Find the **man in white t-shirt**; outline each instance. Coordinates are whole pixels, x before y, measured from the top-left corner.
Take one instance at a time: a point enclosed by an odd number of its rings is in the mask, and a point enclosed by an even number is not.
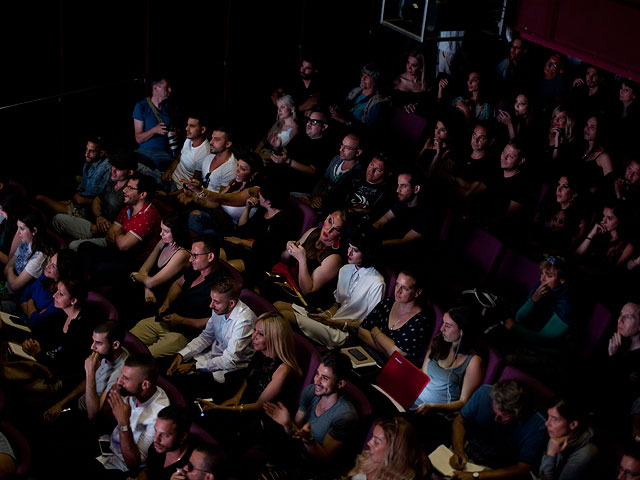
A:
[[[205,157],[202,164],[202,186],[207,189],[217,193],[224,187],[230,184],[235,178],[236,174],[237,160],[231,150],[232,142],[230,129],[223,126],[219,126],[213,129],[210,144],[210,154]]]
[[[202,162],[209,152],[209,142],[206,137],[206,133],[207,129],[202,115],[193,113],[187,118],[186,133],[186,139],[178,159],[174,160],[162,176],[162,181],[167,182],[172,181],[171,187],[171,191],[177,191],[182,189],[182,181],[188,181],[201,178]]]

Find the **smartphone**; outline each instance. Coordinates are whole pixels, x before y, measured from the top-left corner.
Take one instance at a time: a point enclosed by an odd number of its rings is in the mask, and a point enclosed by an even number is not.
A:
[[[356,348],[353,348],[348,350],[351,355],[357,360],[359,361],[363,361],[367,359],[367,358],[360,350]]]
[[[100,439],[98,441],[101,454],[104,455],[109,456],[113,455],[113,453],[110,448],[110,440]]]

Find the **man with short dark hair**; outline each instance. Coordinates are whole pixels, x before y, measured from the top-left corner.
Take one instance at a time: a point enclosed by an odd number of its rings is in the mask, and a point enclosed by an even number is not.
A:
[[[346,378],[351,369],[351,361],[340,351],[327,350],[324,354],[315,374],[313,383],[305,388],[300,398],[300,405],[293,420],[286,407],[279,401],[278,404],[266,403],[264,408],[266,413],[276,422],[284,427],[285,432],[294,439],[301,441],[297,445],[301,455],[301,468],[325,469],[334,468],[343,461],[348,449],[350,437],[358,420],[358,413],[342,393],[346,383]]]
[[[452,437],[453,455],[450,460],[450,464],[456,471],[453,478],[468,480],[475,478],[513,478],[525,475],[538,464],[547,441],[547,433],[544,417],[530,407],[530,396],[524,385],[515,380],[504,380],[492,385],[483,385],[475,392],[455,419],[452,426]],[[490,472],[475,474],[462,471],[468,462],[486,466],[491,468]]]
[[[145,462],[149,448],[154,439],[155,433],[155,422],[159,411],[171,403],[163,389],[157,386],[158,372],[154,359],[148,355],[132,355],[127,358],[120,377],[107,396],[107,401],[118,424],[110,435],[110,448],[113,455],[102,455],[96,459],[108,470],[119,470],[123,472],[133,471]]]
[[[119,323],[112,321],[108,321],[95,326],[92,335],[91,354],[85,361],[85,380],[63,398],[44,413],[45,420],[51,422],[57,420],[63,408],[74,399],[78,397],[78,409],[86,412],[89,419],[93,421],[102,410],[108,392],[116,382],[121,373],[125,360],[130,355],[123,345],[126,331]]]
[[[55,230],[64,235],[76,239],[69,244],[69,248],[76,251],[83,240],[91,239],[92,243],[102,246],[107,246],[104,236],[124,206],[124,188],[136,169],[136,163],[132,154],[125,152],[118,152],[108,159],[111,169],[110,177],[106,185],[102,190],[93,200],[91,208],[95,220],[93,224],[87,219],[68,214],[58,214],[53,217],[52,224]]]
[[[275,106],[279,98],[284,95],[291,95],[294,99],[296,103],[298,112],[306,112],[316,107],[319,101],[321,93],[321,86],[318,76],[318,61],[307,53],[303,56],[299,70],[299,76],[293,84],[284,88],[276,88],[270,97]]]
[[[613,192],[617,200],[618,199],[628,203],[631,207],[637,211],[640,206],[640,160],[636,159],[632,159],[627,166],[623,177],[620,177],[614,180],[613,185]]]
[[[135,173],[128,180],[123,190],[125,206],[120,212],[106,234],[105,238],[107,246],[103,247],[84,241],[77,250],[85,261],[93,281],[99,284],[109,284],[113,285],[125,278],[127,274],[143,263],[156,245],[159,235],[161,218],[157,210],[151,201],[156,185],[153,179],[146,175]]]
[[[193,338],[202,332],[211,314],[209,297],[211,288],[213,284],[229,276],[228,270],[221,266],[218,261],[219,244],[215,237],[201,237],[193,240],[190,257],[191,265],[180,278],[174,281],[158,310],[158,315],[141,320],[131,329],[131,333],[148,346],[151,353],[155,358],[170,357],[181,349]]]
[[[227,186],[235,179],[237,164],[237,160],[231,148],[233,144],[231,130],[225,126],[218,126],[212,129],[211,139],[209,142],[209,154],[202,160],[202,179],[201,184],[203,188],[214,192],[219,193],[222,188]]]
[[[228,374],[247,367],[253,353],[251,338],[256,317],[253,311],[239,299],[239,290],[236,282],[231,278],[225,278],[213,284],[211,288],[211,314],[202,333],[191,341],[179,351],[167,372],[168,375],[183,376],[188,383],[185,387],[201,396],[208,396],[220,391],[220,387],[214,383],[226,383]],[[197,372],[196,374],[186,375],[191,372]],[[210,382],[212,376],[215,382]]]
[[[202,179],[202,164],[204,159],[209,153],[210,147],[207,138],[207,127],[205,123],[203,115],[193,112],[187,117],[186,132],[186,139],[179,155],[162,175],[162,181],[167,182],[171,181],[171,191],[174,192],[183,189],[183,181],[198,180]]]
[[[616,480],[635,480],[640,477],[640,449],[636,443],[626,448],[618,466]]]
[[[85,162],[82,171],[81,177],[77,177],[78,183],[77,191],[70,200],[54,200],[47,196],[43,195],[36,195],[35,200],[42,203],[55,213],[62,214],[69,214],[81,217],[85,216],[85,209],[91,206],[94,199],[105,187],[109,178],[110,169],[105,150],[104,141],[101,137],[93,136],[88,138],[85,150]]]
[[[167,136],[170,131],[175,133],[173,126],[177,120],[177,113],[168,100],[172,91],[168,79],[162,75],[151,80],[152,95],[136,104],[132,115],[133,119],[135,139],[139,146],[136,152],[141,156],[141,160],[151,168],[163,170],[173,161],[173,155],[170,150]]]
[[[189,439],[189,431],[191,424],[188,411],[185,407],[170,405],[159,411],[155,424],[155,434],[153,443],[149,447],[145,466],[142,472],[142,478],[139,474],[138,479],[161,480],[169,480],[173,473],[187,465],[193,449],[193,439]]]
[[[172,475],[171,480],[207,480],[222,479],[226,478],[225,472],[226,468],[227,456],[220,447],[208,444],[201,444],[195,448],[191,454],[187,463],[181,470]]]

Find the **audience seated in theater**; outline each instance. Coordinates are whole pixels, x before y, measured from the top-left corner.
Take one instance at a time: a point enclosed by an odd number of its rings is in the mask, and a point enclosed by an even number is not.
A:
[[[194,239],[191,246],[190,257],[191,266],[177,279],[172,283],[164,299],[158,308],[157,315],[141,320],[131,329],[131,333],[148,346],[151,353],[155,358],[170,357],[180,350],[193,338],[199,335],[206,325],[211,314],[210,307],[210,290],[215,283],[229,276],[228,270],[218,264],[219,245],[215,237],[203,237]]]
[[[522,168],[528,156],[523,147],[519,142],[512,141],[504,147],[500,159],[500,169],[489,175],[467,200],[470,216],[487,225],[492,229],[506,236],[517,238],[519,242],[524,240],[523,232],[526,231],[526,221],[529,208],[534,200],[530,178]]]
[[[297,411],[293,419],[283,403],[265,403],[264,408],[268,416],[283,427],[287,435],[278,439],[276,465],[296,469],[308,474],[324,474],[328,479],[330,473],[340,472],[340,468],[353,460],[348,455],[352,449],[351,443],[358,417],[356,410],[342,393],[346,383],[346,379],[351,369],[351,362],[345,355],[337,351],[328,350],[323,355],[312,384],[308,385],[303,391]]]
[[[584,120],[589,114],[601,116],[610,113],[612,103],[605,88],[605,81],[604,72],[598,68],[592,65],[584,64],[584,74],[574,80],[567,96],[567,100],[578,113],[578,117]]]
[[[640,160],[636,159],[631,159],[625,170],[624,176],[616,178],[613,182],[613,192],[616,198],[625,202],[629,202],[630,208],[636,212],[640,211]]]
[[[157,304],[163,302],[171,285],[189,266],[190,253],[186,248],[192,244],[185,225],[178,213],[170,213],[163,218],[160,225],[160,239],[155,247],[138,271],[131,272],[130,279],[135,283],[143,286],[143,293],[136,288],[135,292],[138,296],[131,306],[132,310],[135,304],[148,304],[155,310]]]
[[[287,265],[292,273],[295,286],[304,297],[308,303],[314,307],[324,308],[332,303],[331,295],[338,273],[344,262],[343,253],[345,246],[342,238],[345,230],[348,226],[347,214],[343,211],[335,211],[327,216],[321,227],[314,227],[305,232],[298,241],[287,241],[286,248],[281,255],[281,261]],[[283,302],[276,302],[275,306],[280,310],[291,309],[290,305]]]
[[[435,126],[434,133],[426,141],[416,160],[416,165],[427,178],[449,178],[453,176],[454,160],[453,155],[455,154],[457,125],[453,116],[444,114],[439,116]]]
[[[539,140],[537,137],[537,132],[533,107],[530,103],[530,95],[522,92],[516,95],[512,111],[513,117],[509,111],[503,110],[499,110],[496,116],[496,120],[506,126],[508,134],[509,140],[513,140],[518,139],[528,147],[537,150]]]
[[[369,480],[397,479],[401,478],[407,480],[418,480],[426,478],[429,463],[419,443],[414,427],[404,417],[387,417],[379,419],[374,422],[372,435],[367,443],[368,449],[363,451],[357,458],[355,466],[347,473],[347,478],[365,478]]]
[[[61,249],[50,258],[46,264],[43,274],[23,290],[18,302],[21,311],[20,316],[24,323],[37,335],[44,333],[50,328],[58,323],[64,316],[63,311],[55,305],[54,298],[58,283],[62,279],[81,278],[81,267],[76,253],[68,249]]]
[[[223,398],[242,383],[243,377],[239,372],[247,367],[254,353],[252,346],[252,334],[257,317],[250,308],[239,299],[239,290],[235,281],[229,277],[214,283],[210,290],[211,306],[212,311],[203,331],[178,351],[167,372],[178,385],[180,390],[187,398],[206,397]]]
[[[590,269],[599,272],[606,272],[626,263],[634,253],[634,245],[629,239],[628,227],[630,222],[627,206],[618,201],[614,202],[608,202],[603,209],[602,219],[594,224],[592,228],[577,249],[576,254],[582,257],[580,261]]]
[[[299,70],[299,76],[291,84],[284,87],[279,87],[275,89],[271,96],[272,103],[276,106],[278,101],[282,96],[287,95],[292,97],[296,105],[297,111],[305,113],[316,108],[321,99],[322,89],[322,85],[319,72],[319,66],[316,58],[307,52],[302,55],[302,61]]]
[[[76,178],[78,185],[76,192],[71,199],[65,200],[55,200],[45,195],[36,195],[35,200],[43,204],[54,213],[70,214],[75,216],[86,217],[94,199],[105,187],[109,178],[110,169],[109,164],[104,146],[104,140],[100,137],[88,137],[85,152],[85,161],[82,170],[82,174]]]
[[[548,115],[548,112],[564,98],[567,91],[567,86],[565,76],[565,68],[566,60],[565,56],[556,52],[550,54],[544,65],[542,72],[538,73],[535,83],[535,92],[538,98],[538,107],[543,115]]]
[[[54,296],[55,307],[64,311],[66,317],[64,321],[40,330],[38,334],[24,340],[22,347],[25,353],[35,357],[37,365],[30,368],[20,376],[9,376],[15,369],[15,358],[11,355],[4,355],[5,364],[3,370],[4,380],[12,381],[15,386],[30,392],[67,392],[76,387],[83,377],[82,364],[91,344],[91,333],[95,320],[94,312],[85,306],[88,293],[87,283],[78,279],[63,279],[57,283],[57,290]]]
[[[590,116],[587,120],[584,130],[584,139],[586,143],[586,147],[580,159],[578,166],[583,185],[591,194],[600,193],[600,196],[610,188],[607,183],[613,180],[613,164],[611,156],[604,146],[604,134],[605,127],[602,117],[594,116]]]
[[[280,155],[283,150],[298,133],[299,129],[295,101],[291,95],[283,95],[277,99],[276,103],[277,109],[277,114],[276,121],[267,134],[264,140],[256,147],[256,152],[266,161],[270,159],[272,154]]]
[[[375,238],[360,232],[355,232],[347,238],[348,249],[347,254],[348,263],[339,270],[337,286],[334,293],[335,303],[329,308],[318,313],[311,313],[301,306],[292,304],[279,304],[281,314],[291,323],[298,326],[307,337],[328,348],[335,348],[343,345],[349,336],[349,332],[358,328],[361,322],[383,298],[385,291],[385,281],[374,265],[378,257],[379,243]]]
[[[169,143],[169,132],[173,133],[175,142],[175,125],[179,123],[178,112],[174,105],[168,100],[172,90],[168,79],[162,75],[151,79],[152,95],[140,101],[135,105],[132,117],[134,129],[135,139],[139,146],[136,152],[140,156],[143,163],[153,169],[164,171],[174,159]]]
[[[481,76],[480,72],[476,69],[471,71],[468,75],[466,86],[467,94],[454,98],[451,104],[457,111],[464,115],[467,125],[473,125],[479,121],[486,121],[494,118],[494,108],[486,99],[488,87],[482,87]]]
[[[153,358],[148,355],[131,355],[126,360],[121,374],[116,383],[110,390],[107,397],[107,401],[116,420],[117,424],[110,436],[110,449],[113,455],[102,455],[97,458],[99,464],[95,466],[99,472],[101,467],[107,470],[118,470],[127,473],[128,477],[132,476],[141,465],[145,464],[149,448],[154,441],[156,420],[159,411],[170,404],[169,399],[163,389],[157,386],[158,374],[158,369]]]
[[[423,287],[417,275],[407,270],[398,273],[395,289],[394,298],[385,298],[372,310],[362,322],[358,330],[358,337],[373,353],[378,352],[377,356],[382,358],[384,363],[394,352],[398,352],[409,359],[413,364],[420,365],[428,346],[435,319],[432,307],[426,304],[422,304],[423,296]]]
[[[492,173],[496,168],[494,156],[491,151],[494,141],[493,129],[490,123],[486,122],[479,122],[474,128],[470,137],[470,144],[471,150],[465,157],[461,155],[455,158],[451,180],[453,184],[453,192],[456,197],[464,199],[473,195]]]
[[[326,208],[333,209],[348,209],[354,216],[354,221],[360,224],[370,224],[385,214],[394,202],[395,197],[391,180],[393,160],[384,153],[377,153],[368,164],[366,170],[345,180],[341,183],[327,200]]]
[[[426,93],[429,88],[429,78],[425,71],[425,61],[424,54],[417,50],[413,50],[408,53],[406,63],[405,72],[397,76],[393,83],[393,89],[391,92],[391,98],[394,106],[399,107],[403,107],[408,113],[425,112],[427,105],[427,100]]]
[[[194,449],[195,439],[188,434],[191,424],[188,410],[184,407],[173,405],[169,405],[158,412],[157,418],[155,422],[155,433],[153,442],[149,447],[145,464],[134,480],[170,480],[174,474],[187,467]],[[202,466],[198,463],[198,468]]]
[[[235,236],[224,237],[224,249],[227,261],[239,272],[248,272],[245,276],[249,281],[269,270],[278,262],[287,242],[293,232],[290,219],[288,201],[289,196],[287,190],[274,179],[265,182],[259,191],[257,197],[248,197],[245,208],[239,220]],[[257,207],[255,216],[250,212]]]
[[[498,79],[497,87],[503,100],[508,99],[518,91],[527,86],[531,83],[531,79],[532,71],[528,56],[529,49],[526,41],[520,38],[516,37],[511,42],[508,56],[497,65],[496,72]]]
[[[126,281],[128,274],[138,265],[144,262],[155,246],[159,236],[161,217],[151,200],[156,187],[152,177],[135,173],[128,180],[123,190],[125,205],[107,231],[103,245],[91,242],[84,242],[78,247],[78,251],[87,266],[93,283],[98,285],[113,284]]]
[[[69,214],[58,214],[53,217],[52,224],[57,232],[74,240],[68,246],[76,251],[82,240],[94,238],[97,245],[107,245],[104,237],[119,213],[125,207],[124,194],[124,189],[136,168],[136,163],[132,154],[125,152],[119,152],[109,158],[108,162],[111,164],[110,177],[106,185],[94,199],[91,206],[94,222]]]
[[[245,149],[240,149],[235,152],[237,160],[236,174],[232,182],[217,193],[196,185],[185,185],[185,189],[179,195],[180,201],[186,204],[192,203],[205,207],[205,211],[195,210],[190,213],[188,221],[189,228],[198,234],[217,234],[220,240],[234,231],[241,216],[244,211],[247,200],[251,197],[256,197],[262,180],[260,174],[262,167],[262,161],[256,153]]]
[[[576,299],[572,292],[567,263],[562,257],[548,256],[540,265],[541,274],[540,279],[530,292],[526,301],[518,310],[514,318],[509,317],[504,322],[504,326],[509,332],[499,347],[506,356],[506,362],[527,371],[535,371],[537,377],[546,379],[563,373],[566,365],[576,353],[576,341],[579,337],[577,324]]]
[[[207,137],[207,126],[205,116],[199,113],[191,112],[187,117],[187,121],[185,129],[186,134],[186,138],[181,151],[178,156],[163,173],[161,179],[167,186],[169,191],[174,192],[182,190],[184,182],[192,180],[201,180],[203,176],[202,170],[203,166],[203,161],[210,151],[210,146]]]
[[[273,153],[270,158],[274,165],[268,165],[267,170],[268,178],[277,177],[284,182],[288,191],[298,192],[307,195],[311,194],[313,187],[325,171],[327,167],[335,148],[334,142],[330,132],[327,114],[320,110],[311,110],[304,120],[305,124],[305,134],[297,135],[279,155]]]
[[[130,354],[123,345],[126,333],[125,327],[114,321],[108,321],[97,325],[93,330],[91,348],[91,354],[85,359],[84,364],[85,377],[83,381],[47,410],[44,414],[45,421],[52,422],[58,420],[63,409],[77,398],[77,409],[85,413],[89,420],[94,420],[102,413],[109,392],[116,383],[121,374],[125,362]]]
[[[553,480],[557,479],[570,480],[594,480],[602,478],[599,463],[598,448],[592,443],[593,431],[587,426],[585,412],[576,398],[554,398],[547,410],[548,417],[546,423],[549,440],[540,465],[539,476],[540,480]]]
[[[0,191],[0,264],[5,265],[8,263],[9,259],[15,252],[21,242],[20,237],[16,235],[17,227],[17,216],[21,211],[24,200],[22,193],[16,189],[10,188],[7,184]]]
[[[442,327],[431,343],[423,364],[422,369],[431,380],[420,394],[412,407],[418,414],[431,416],[435,413],[443,414],[439,419],[444,420],[444,415],[459,411],[482,383],[484,376],[483,360],[476,353],[473,346],[476,336],[474,323],[478,320],[473,318],[470,311],[464,308],[459,307],[451,309],[444,314]]]
[[[529,244],[539,251],[555,253],[566,255],[575,250],[579,241],[583,238],[586,231],[586,212],[582,203],[581,192],[575,172],[569,172],[559,177],[555,190],[549,188],[549,193],[538,210],[531,225],[529,237]]]
[[[4,276],[6,280],[6,286],[10,292],[17,293],[42,274],[49,258],[53,252],[46,235],[44,223],[40,214],[30,209],[17,214],[17,230],[15,236],[19,239],[19,243],[15,242],[17,246],[10,254],[9,259],[4,269]]]
[[[235,179],[237,166],[237,161],[232,148],[232,135],[230,129],[225,126],[218,126],[213,128],[209,145],[209,154],[202,160],[202,178],[201,183],[195,180],[191,182],[196,188],[202,187],[213,192],[218,193]]]
[[[613,116],[614,122],[612,131],[613,137],[611,145],[615,147],[616,153],[623,157],[634,157],[636,150],[636,146],[637,140],[635,135],[640,125],[640,114],[636,97],[640,92],[640,85],[628,79],[623,78],[620,85],[618,100]]]
[[[357,134],[351,133],[344,137],[339,148],[339,154],[334,157],[324,172],[323,176],[316,184],[313,189],[311,197],[303,197],[299,200],[304,203],[317,210],[325,208],[325,203],[339,186],[351,178],[358,175],[362,168],[359,158],[363,152],[361,139]]]
[[[238,440],[248,446],[254,445],[265,429],[261,425],[269,421],[264,413],[264,403],[279,401],[292,409],[302,372],[296,360],[293,333],[288,323],[278,314],[269,312],[257,317],[252,336],[252,345],[254,352],[239,390],[226,400],[218,403],[204,399],[198,399],[204,411],[208,413],[202,421],[206,426],[207,431],[212,432],[215,438],[225,444],[234,444],[234,450],[239,449]]]
[[[425,181],[418,171],[412,168],[403,170],[398,174],[397,185],[397,202],[382,216],[373,223],[373,227],[381,231],[383,251],[388,265],[395,265],[415,255],[414,259],[424,258],[424,252],[420,252],[429,240],[429,230],[433,227],[434,213],[434,207],[424,200],[424,190]]]
[[[357,127],[367,127],[371,129],[383,126],[388,107],[390,106],[390,99],[382,94],[380,90],[380,86],[381,74],[376,65],[372,64],[367,64],[362,67],[360,74],[360,85],[354,88],[350,91],[341,105],[334,105],[329,107],[331,118],[336,122],[350,128],[355,125]]]
[[[530,394],[521,383],[515,380],[504,380],[492,385],[482,385],[472,396],[453,422],[452,435],[453,455],[450,460],[450,464],[456,471],[453,478],[464,480],[470,480],[474,477],[471,472],[462,471],[468,462],[489,467],[491,478],[518,478],[522,476],[528,476],[530,471],[537,469],[547,438],[544,417],[531,408]]]

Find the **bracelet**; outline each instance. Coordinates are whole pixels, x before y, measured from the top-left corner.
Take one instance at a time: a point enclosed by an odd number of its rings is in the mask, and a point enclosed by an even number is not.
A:
[[[207,190],[203,188],[197,195],[198,198],[205,198],[207,195]]]
[[[315,441],[313,437],[310,439],[303,439],[302,442],[303,444],[308,445],[314,442]]]
[[[588,237],[587,235],[586,240],[593,240],[593,237]]]
[[[244,410],[244,404],[240,404],[239,407],[240,412],[242,413]]]

